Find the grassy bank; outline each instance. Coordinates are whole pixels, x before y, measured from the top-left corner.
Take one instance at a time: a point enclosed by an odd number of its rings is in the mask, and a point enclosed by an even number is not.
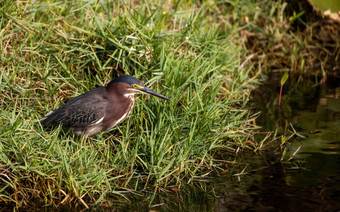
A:
[[[68,203],[85,205],[106,202],[129,191],[149,190],[154,191],[174,185],[180,188],[182,183],[189,183],[216,170],[228,170],[229,164],[216,160],[216,155],[222,151],[229,154],[231,161],[235,160],[235,153],[246,145],[254,129],[246,104],[251,90],[256,85],[256,79],[249,76],[250,69],[245,66],[245,52],[235,41],[243,6],[213,2],[204,3],[179,1],[162,4],[157,1],[145,2],[116,2],[102,3],[83,1],[45,2],[15,1],[5,0],[0,3],[0,93],[0,204],[13,204],[19,207],[37,204],[56,206]],[[142,96],[137,100],[133,113],[124,123],[110,131],[95,136],[83,144],[80,139],[58,128],[45,132],[39,122],[40,118],[49,111],[58,107],[72,98],[97,86],[106,85],[113,77],[122,74],[132,74],[157,91],[170,98],[173,102],[167,102],[151,97]]]

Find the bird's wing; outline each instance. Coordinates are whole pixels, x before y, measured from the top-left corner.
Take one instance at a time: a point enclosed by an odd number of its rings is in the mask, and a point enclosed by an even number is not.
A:
[[[42,125],[56,125],[61,124],[66,127],[70,127],[79,128],[90,126],[101,122],[104,118],[107,102],[104,98],[102,94],[102,89],[106,88],[97,88],[81,95],[75,98],[56,110],[52,111],[46,115],[42,121],[41,120]]]

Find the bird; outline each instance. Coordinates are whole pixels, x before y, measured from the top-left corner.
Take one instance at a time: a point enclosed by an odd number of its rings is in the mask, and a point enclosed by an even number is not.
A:
[[[98,87],[80,95],[71,100],[62,106],[54,110],[47,113],[40,121],[41,125],[45,127],[48,126],[56,126],[61,125],[72,130],[73,133],[77,135],[85,135],[85,137],[91,136],[103,131],[106,131],[114,127],[124,121],[129,116],[133,109],[135,101],[135,94],[146,93],[170,101],[170,99],[163,95],[154,91],[146,86],[138,79],[130,75],[123,75],[113,79],[104,87]]]

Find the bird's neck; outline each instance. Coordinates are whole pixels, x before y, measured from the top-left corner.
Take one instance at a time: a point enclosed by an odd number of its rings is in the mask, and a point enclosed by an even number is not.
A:
[[[114,95],[118,97],[119,96],[124,96],[125,92],[126,94],[127,88],[130,86],[126,83],[109,83],[106,87],[107,90],[110,95]]]

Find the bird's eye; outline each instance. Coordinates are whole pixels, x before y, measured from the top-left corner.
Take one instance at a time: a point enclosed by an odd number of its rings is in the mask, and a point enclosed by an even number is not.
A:
[[[143,87],[137,84],[132,84],[132,87],[136,89],[143,89]]]

